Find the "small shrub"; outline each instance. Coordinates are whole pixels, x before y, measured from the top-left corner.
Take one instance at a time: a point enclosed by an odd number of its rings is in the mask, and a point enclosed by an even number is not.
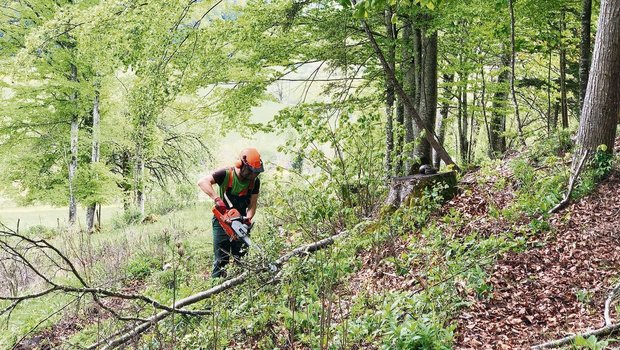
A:
[[[136,258],[130,261],[125,268],[127,274],[129,278],[136,279],[143,279],[150,275],[159,268],[159,261],[155,257],[148,255],[138,255]]]
[[[130,208],[130,209],[123,211],[123,213],[114,217],[112,221],[112,227],[115,229],[121,229],[126,227],[132,225],[139,223],[142,218],[141,212],[136,208]]]

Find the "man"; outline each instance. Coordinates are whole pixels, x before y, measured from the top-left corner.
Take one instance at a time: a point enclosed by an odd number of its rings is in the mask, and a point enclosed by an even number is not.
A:
[[[256,212],[257,203],[260,187],[259,174],[264,171],[263,165],[259,152],[254,148],[246,148],[241,153],[234,167],[220,169],[200,179],[198,185],[204,193],[214,200],[216,209],[222,213],[234,207],[250,223]],[[240,240],[231,240],[214,216],[212,222],[214,258],[212,277],[225,277],[225,267],[229,262],[231,256],[236,259],[242,258],[248,247]],[[215,191],[213,184],[218,184],[219,192]]]

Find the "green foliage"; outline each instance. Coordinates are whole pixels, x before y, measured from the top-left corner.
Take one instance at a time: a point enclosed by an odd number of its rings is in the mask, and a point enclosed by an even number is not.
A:
[[[582,335],[577,335],[575,339],[573,348],[576,349],[600,350],[606,349],[610,342],[606,340],[599,340],[593,335],[585,339]]]
[[[130,279],[138,279],[142,280],[149,276],[155,271],[160,269],[160,262],[156,258],[151,255],[140,254],[135,257],[131,260],[129,262],[125,268],[126,273]]]
[[[120,197],[120,190],[117,183],[121,181],[119,176],[112,174],[106,165],[101,163],[90,163],[85,166],[81,167],[77,173],[75,184],[77,191],[76,198],[85,206],[89,206],[97,203],[104,204],[108,204],[115,198]]]
[[[509,218],[516,219],[519,212],[532,217],[539,215],[544,215],[562,199],[564,188],[568,180],[568,176],[567,169],[558,168],[556,164],[552,163],[554,158],[543,169],[538,170],[527,161],[525,157],[516,159],[510,163],[514,176],[517,198],[512,206],[504,210],[504,214]],[[549,171],[547,167],[551,168]]]
[[[155,190],[149,194],[150,201],[147,203],[146,210],[149,213],[160,215],[164,215],[171,212],[183,209],[196,204],[197,200],[195,185],[183,182],[179,184],[171,184],[166,188]]]
[[[379,342],[381,349],[450,349],[452,343],[454,326],[445,326],[440,314],[434,312],[425,313],[425,299],[424,295],[419,295],[406,293],[392,293],[373,296],[363,296],[357,299],[355,303],[351,308],[352,320],[347,327],[347,334],[340,333],[336,338],[336,344],[344,338],[348,337],[347,343],[358,344]]]
[[[594,174],[597,181],[604,179],[610,173],[613,168],[613,163],[614,157],[612,152],[608,149],[606,145],[599,145],[596,150],[593,157]]]
[[[114,229],[119,229],[124,228],[130,225],[138,224],[142,218],[142,214],[138,209],[134,207],[130,207],[129,209],[123,211],[120,215],[116,215],[112,220],[112,225]]]

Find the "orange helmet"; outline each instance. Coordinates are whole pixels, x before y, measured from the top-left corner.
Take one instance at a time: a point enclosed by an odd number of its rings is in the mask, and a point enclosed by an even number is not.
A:
[[[236,164],[239,169],[243,165],[247,166],[251,171],[255,173],[259,173],[264,171],[263,163],[260,155],[256,148],[247,148],[242,150],[240,154],[239,159]]]

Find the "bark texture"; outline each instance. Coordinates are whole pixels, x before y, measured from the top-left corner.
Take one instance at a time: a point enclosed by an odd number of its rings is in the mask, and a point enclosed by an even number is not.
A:
[[[606,144],[608,151],[613,151],[613,147],[620,110],[620,0],[602,0],[600,14],[587,90],[584,101],[577,140],[578,145],[581,151],[594,151],[600,144]]]

